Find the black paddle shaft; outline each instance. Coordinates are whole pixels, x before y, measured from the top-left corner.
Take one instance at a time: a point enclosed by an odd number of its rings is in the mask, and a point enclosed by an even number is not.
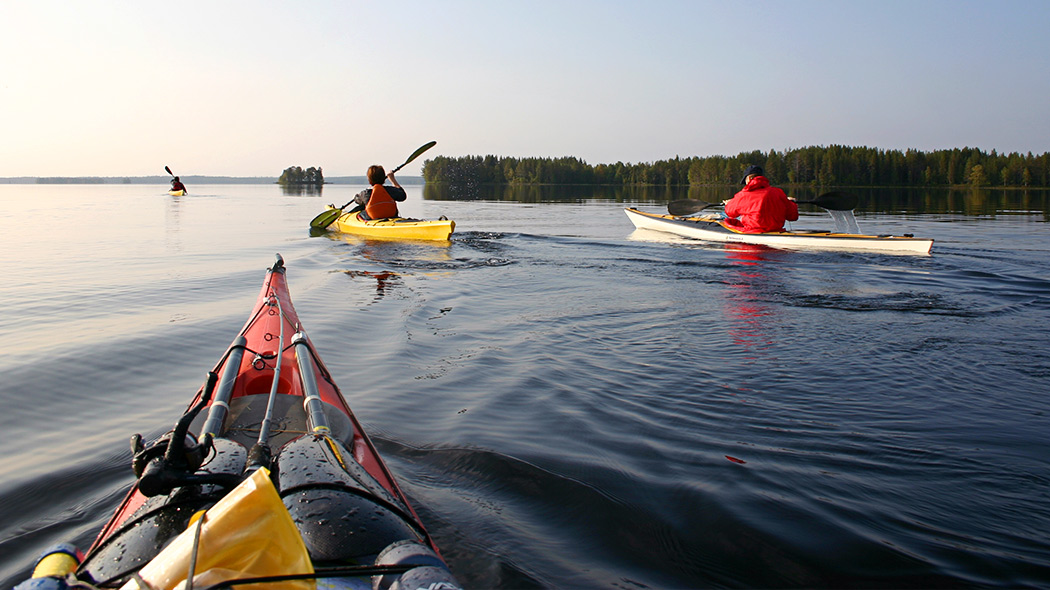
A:
[[[812,204],[828,210],[837,210],[846,211],[856,209],[859,200],[856,195],[840,191],[832,191],[821,195],[812,200],[795,201],[799,204]],[[668,204],[667,208],[670,215],[683,216],[690,216],[707,208],[719,205],[718,203],[711,203],[699,200],[686,199],[673,201]]]

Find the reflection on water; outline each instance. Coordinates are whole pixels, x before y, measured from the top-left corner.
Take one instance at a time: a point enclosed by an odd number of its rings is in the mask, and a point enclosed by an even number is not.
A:
[[[180,226],[181,206],[181,201],[183,197],[175,196],[171,196],[165,211],[165,229],[166,245],[171,252],[177,253],[182,251],[182,244]]]
[[[774,343],[764,329],[774,312],[762,299],[762,285],[767,280],[761,264],[767,260],[768,247],[754,244],[731,244],[726,246],[726,257],[732,264],[725,276],[725,281],[729,288],[725,293],[724,308],[727,320],[727,331],[735,343],[740,345],[746,351],[752,352],[769,347]]]
[[[427,262],[438,263],[450,260],[450,253],[451,241],[431,240],[389,239],[361,236],[346,233],[330,231],[325,234],[334,241],[342,242],[354,247],[354,254],[374,262],[381,263]]]
[[[945,213],[971,215],[1000,215],[1042,213],[1044,221],[1050,221],[1050,190],[1042,189],[960,188],[851,188],[850,190],[860,197],[859,211],[917,214],[940,214]]]
[[[287,196],[319,196],[322,192],[323,186],[308,184],[282,184],[280,185],[282,193]]]
[[[387,293],[387,289],[392,289],[402,285],[402,278],[396,273],[385,271],[378,272],[372,271],[348,270],[344,273],[353,278],[370,278],[376,280],[376,293],[372,300],[372,304],[381,301]]]
[[[835,187],[858,195],[860,203],[856,210],[867,213],[997,215],[1042,213],[1044,221],[1050,221],[1050,189],[950,188],[891,188]],[[528,203],[555,202],[578,202],[590,200],[602,200],[623,203],[667,203],[674,200],[689,199],[718,203],[732,196],[739,188],[734,186],[692,186],[688,187],[549,185],[509,186],[428,184],[423,187],[424,200],[473,200],[510,201]],[[787,193],[801,200],[811,200],[832,189],[828,187],[784,187]],[[809,205],[806,210],[817,210],[815,206]]]

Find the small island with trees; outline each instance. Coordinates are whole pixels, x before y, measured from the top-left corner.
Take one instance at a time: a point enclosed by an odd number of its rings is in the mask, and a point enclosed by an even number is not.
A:
[[[298,166],[292,166],[284,170],[276,182],[285,187],[322,187],[324,183],[324,179],[321,167],[311,167],[304,169]]]

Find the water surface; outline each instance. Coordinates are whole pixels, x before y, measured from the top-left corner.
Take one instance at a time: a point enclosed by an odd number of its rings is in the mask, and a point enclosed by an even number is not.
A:
[[[136,431],[151,437],[168,430],[246,318],[275,252],[285,256],[295,307],[326,363],[460,578],[470,587],[651,587],[1045,587],[1050,585],[1050,427],[1048,423],[1050,263],[1045,195],[1018,204],[1010,194],[993,206],[859,207],[860,229],[872,233],[908,233],[936,239],[932,256],[785,251],[703,243],[634,229],[621,210],[628,204],[657,212],[660,201],[603,195],[522,202],[479,197],[469,201],[423,200],[421,187],[411,187],[402,212],[419,218],[447,215],[458,223],[451,243],[386,242],[334,235],[310,237],[306,223],[329,202],[344,204],[359,187],[326,186],[321,195],[286,196],[275,186],[204,185],[177,199],[152,186],[0,185],[0,226],[9,278],[0,289],[9,308],[1,317],[0,452],[0,582],[7,588],[25,576],[41,549],[65,540],[86,548],[132,481],[128,438]],[[829,225],[827,216],[811,209],[798,227]],[[890,192],[871,198],[911,203]]]

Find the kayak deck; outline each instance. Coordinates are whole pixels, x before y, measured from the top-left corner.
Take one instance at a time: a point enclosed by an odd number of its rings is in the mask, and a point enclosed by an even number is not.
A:
[[[634,208],[626,208],[625,212],[636,228],[660,231],[691,238],[714,242],[728,242],[758,244],[781,248],[876,251],[894,254],[930,254],[934,240],[909,236],[851,234],[822,231],[797,231],[754,233],[745,233],[712,219],[703,217],[683,217],[665,214],[648,213]]]
[[[329,227],[335,231],[367,236],[397,239],[432,240],[448,240],[455,229],[455,222],[447,219],[429,220],[421,220],[397,217],[375,220],[363,220],[358,217],[358,212],[352,211],[339,216]]]

